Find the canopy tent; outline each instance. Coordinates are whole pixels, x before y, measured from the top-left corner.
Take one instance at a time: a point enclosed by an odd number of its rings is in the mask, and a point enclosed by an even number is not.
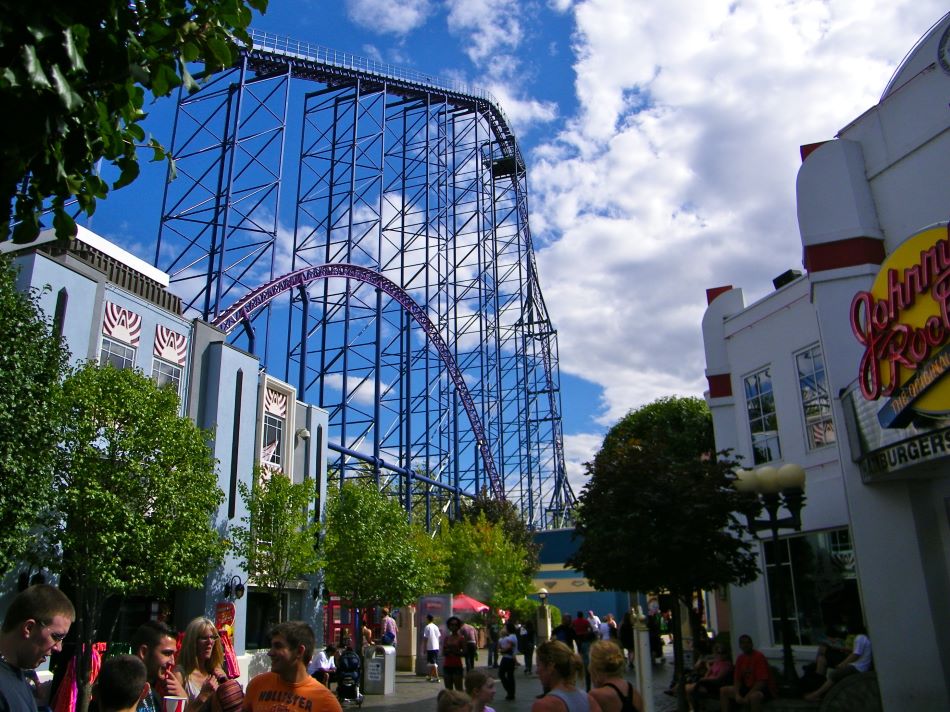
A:
[[[452,600],[453,613],[473,613],[482,612],[488,610],[489,606],[463,593],[453,595]]]

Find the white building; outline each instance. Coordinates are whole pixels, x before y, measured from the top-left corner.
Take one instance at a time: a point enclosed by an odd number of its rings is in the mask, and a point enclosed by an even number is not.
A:
[[[806,468],[807,481],[802,533],[783,537],[781,551],[790,552],[794,596],[789,602],[799,665],[814,656],[816,638],[836,616],[862,614],[870,633],[884,710],[950,710],[950,377],[950,231],[950,14],[918,42],[883,92],[880,102],[842,129],[834,140],[805,147],[796,187],[805,276],[784,275],[773,294],[746,306],[740,289],[712,289],[703,323],[709,392],[718,448],[733,448],[748,466],[794,462]],[[730,590],[734,636],[747,631],[770,658],[781,658],[781,640],[768,592],[778,572],[768,545],[761,562],[768,575],[750,586]],[[789,566],[784,557],[780,571],[787,576]]]
[[[87,360],[108,362],[119,368],[137,368],[161,385],[174,387],[181,400],[181,412],[214,434],[210,444],[217,463],[218,486],[225,495],[214,524],[223,534],[248,514],[238,491],[238,482],[250,485],[256,463],[296,480],[317,479],[320,496],[314,507],[326,503],[328,414],[324,410],[298,399],[295,387],[268,374],[257,357],[227,343],[226,334],[203,321],[183,315],[179,298],[167,290],[169,276],[82,227],[67,247],[54,241],[50,230],[28,247],[5,242],[0,251],[12,253],[18,271],[18,289],[38,289],[39,304],[67,345],[73,364]],[[256,649],[267,648],[269,621],[265,619],[270,593],[246,578],[239,562],[231,555],[220,568],[209,573],[204,589],[176,592],[172,601],[173,625],[181,631],[194,616],[204,615],[217,620],[222,628],[230,618],[235,651],[242,661],[242,674],[258,672],[268,666],[262,652],[253,665],[249,658]],[[282,617],[308,620],[320,636],[325,624],[320,598],[312,594],[323,581],[315,575],[290,584],[281,601]],[[116,640],[125,640],[140,623],[156,616],[161,601],[142,596],[125,600],[116,628]],[[0,583],[0,614],[16,592],[17,570]]]

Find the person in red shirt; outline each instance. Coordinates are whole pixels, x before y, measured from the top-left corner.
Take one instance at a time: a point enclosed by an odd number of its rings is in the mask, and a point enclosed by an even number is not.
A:
[[[587,670],[590,661],[589,656],[590,647],[594,636],[594,630],[589,620],[585,618],[582,611],[578,611],[577,616],[573,621],[571,625],[573,630],[576,644],[584,666],[586,690],[589,692],[591,688],[590,674]]]
[[[720,688],[720,709],[724,712],[731,712],[733,700],[740,705],[748,705],[752,712],[761,712],[766,702],[776,696],[775,683],[766,659],[762,653],[754,649],[753,642],[749,635],[742,635],[739,639],[739,645],[742,652],[736,660],[734,671],[734,685]]]
[[[583,611],[578,611],[577,616],[571,623],[574,633],[575,639],[579,641],[584,640],[588,640],[591,629],[590,623],[584,616]]]

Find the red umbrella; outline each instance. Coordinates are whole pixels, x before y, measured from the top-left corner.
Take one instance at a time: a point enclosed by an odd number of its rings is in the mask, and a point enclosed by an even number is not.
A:
[[[458,613],[481,612],[489,609],[489,606],[463,593],[453,595],[452,602],[453,612]]]

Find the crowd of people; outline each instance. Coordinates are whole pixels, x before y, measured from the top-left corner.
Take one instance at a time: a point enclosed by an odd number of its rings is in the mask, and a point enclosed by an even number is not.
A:
[[[288,712],[293,707],[305,712],[342,712],[341,699],[329,689],[339,673],[358,673],[360,662],[348,639],[340,651],[332,644],[315,654],[315,636],[310,626],[297,620],[276,625],[270,633],[270,671],[253,677],[244,691],[226,660],[222,637],[212,620],[201,617],[191,620],[180,639],[164,622],[146,621],[132,635],[131,654],[106,658],[98,671],[93,700],[99,712],[168,712],[167,701],[181,702],[175,712]],[[516,655],[523,655],[525,675],[536,673],[544,691],[532,702],[531,712],[640,712],[644,705],[639,693],[624,677],[631,664],[632,627],[629,613],[617,624],[610,614],[601,619],[590,611],[572,618],[566,614],[547,641],[538,642],[531,622],[500,621],[494,631],[488,630],[489,669],[496,668],[507,701],[516,699]],[[53,585],[32,585],[12,600],[0,630],[0,712],[37,712],[36,667],[60,649],[76,616],[71,601]],[[429,681],[445,681],[437,702],[438,712],[491,712],[497,683],[488,671],[474,668],[477,636],[473,627],[456,616],[447,618],[444,632],[430,614],[421,635],[426,649]],[[709,655],[700,657],[684,682],[690,710],[704,709],[704,699],[717,699],[724,712],[739,706],[757,712],[777,694],[775,679],[764,655],[756,649],[749,635],[738,638],[741,651],[733,664],[724,641],[716,640]],[[804,698],[817,703],[840,679],[872,668],[871,642],[863,628],[854,625],[850,638],[828,642],[819,648],[816,660],[805,672],[811,690]],[[398,630],[387,609],[380,624],[381,644],[395,642]],[[372,631],[364,625],[362,642],[373,645]]]

